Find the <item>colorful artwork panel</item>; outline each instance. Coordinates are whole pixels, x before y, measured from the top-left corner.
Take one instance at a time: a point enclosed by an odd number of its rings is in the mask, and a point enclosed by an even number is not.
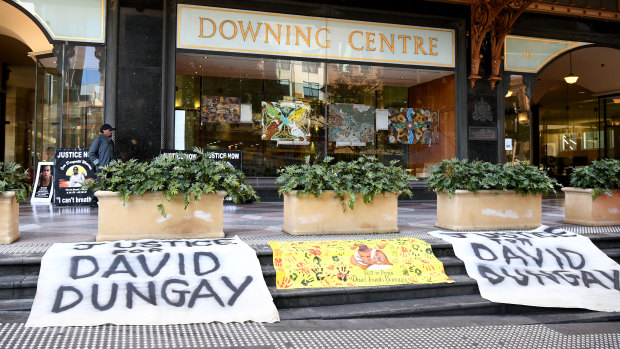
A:
[[[276,273],[276,286],[281,289],[331,287],[351,287],[408,284],[443,283],[453,282],[445,273],[442,263],[434,256],[430,244],[422,240],[409,238],[399,239],[365,240],[309,241],[281,242],[269,242],[273,252],[273,260]]]
[[[285,102],[281,103],[275,102],[262,102],[261,106],[262,110],[262,140],[289,141],[310,141],[310,106],[303,103]]]
[[[328,124],[329,128],[328,135],[328,140],[331,142],[374,143],[374,129],[375,107],[357,104],[348,104],[339,103],[328,105]]]
[[[234,123],[232,124],[240,123],[240,97],[208,96],[202,96],[201,101],[201,122],[212,123]]]
[[[389,108],[389,143],[416,144],[427,144],[438,143],[438,129],[439,127],[438,112],[432,112],[428,110],[412,108]]]

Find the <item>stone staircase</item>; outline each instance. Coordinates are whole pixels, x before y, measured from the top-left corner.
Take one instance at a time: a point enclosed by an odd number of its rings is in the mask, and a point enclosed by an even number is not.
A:
[[[446,273],[454,282],[449,284],[434,284],[339,288],[328,288],[287,290],[277,289],[275,285],[275,272],[272,262],[272,252],[268,245],[262,244],[253,245],[261,264],[264,277],[282,319],[347,319],[377,317],[430,316],[545,313],[549,314],[576,313],[592,313],[599,320],[604,317],[620,320],[620,314],[588,312],[584,310],[532,307],[494,303],[481,298],[476,281],[467,276],[464,265],[454,254],[451,244],[434,239],[431,243],[435,255],[443,262]],[[25,254],[0,254],[0,310],[29,310],[35,294],[42,252]],[[587,235],[605,253],[617,262],[620,262],[620,233],[609,233]]]

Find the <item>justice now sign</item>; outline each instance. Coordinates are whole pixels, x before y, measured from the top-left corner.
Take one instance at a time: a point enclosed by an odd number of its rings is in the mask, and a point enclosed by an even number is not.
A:
[[[228,52],[242,52],[271,55],[304,57],[401,64],[451,67],[455,66],[454,30],[391,24],[387,24],[271,13],[179,4],[177,10],[177,48],[208,50]]]
[[[274,322],[279,320],[279,315],[263,278],[260,266],[254,250],[236,237],[219,239],[151,240],[71,243],[55,244],[47,251],[42,260],[36,295],[26,327],[98,325],[102,324],[143,325],[178,324],[208,322],[241,322],[245,321]]]

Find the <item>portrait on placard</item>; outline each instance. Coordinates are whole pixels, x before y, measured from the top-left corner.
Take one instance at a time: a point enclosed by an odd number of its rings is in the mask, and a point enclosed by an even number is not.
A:
[[[35,179],[33,181],[34,186],[32,194],[31,201],[40,202],[50,202],[53,194],[53,180],[54,162],[39,162],[37,167],[37,171]]]

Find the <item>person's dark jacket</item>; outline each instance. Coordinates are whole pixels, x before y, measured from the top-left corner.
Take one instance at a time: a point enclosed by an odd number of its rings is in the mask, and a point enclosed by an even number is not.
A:
[[[109,143],[107,138],[104,134],[100,134],[97,138],[94,139],[89,149],[88,156],[91,161],[94,165],[98,167],[107,165],[113,158],[114,150],[114,142],[110,139]]]

